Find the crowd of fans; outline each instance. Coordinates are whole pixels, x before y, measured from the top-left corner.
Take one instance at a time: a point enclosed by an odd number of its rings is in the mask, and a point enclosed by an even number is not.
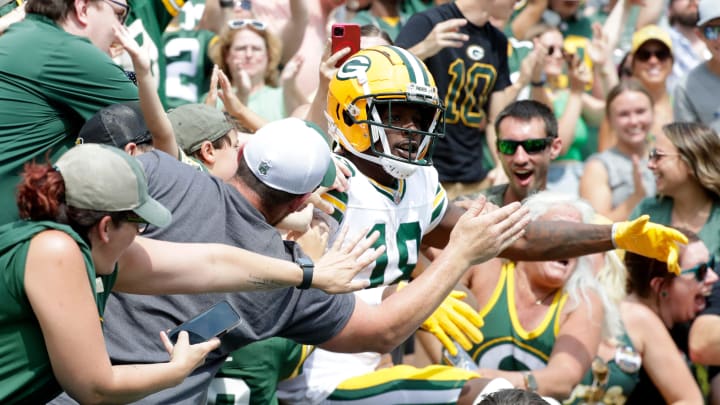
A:
[[[716,263],[720,255],[720,0],[0,0],[0,272],[0,403],[143,403],[286,404],[393,403],[720,404],[720,293]],[[224,299],[242,320],[224,335],[196,344],[185,332],[172,342],[165,332]],[[360,25],[360,52],[331,51],[331,27],[348,23]]]

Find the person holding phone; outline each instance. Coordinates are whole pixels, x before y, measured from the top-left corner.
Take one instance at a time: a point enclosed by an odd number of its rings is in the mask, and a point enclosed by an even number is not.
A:
[[[64,390],[80,403],[131,402],[149,394],[178,384],[202,363],[208,353],[219,346],[217,339],[189,346],[187,334],[181,332],[176,346],[172,345],[164,333],[160,335],[166,354],[154,364],[111,365],[103,340],[104,309],[109,295],[113,290],[144,294],[164,294],[267,289],[288,286],[317,284],[323,277],[307,278],[307,272],[294,263],[219,244],[179,244],[152,240],[137,236],[149,227],[168,226],[173,220],[166,208],[148,195],[146,180],[139,162],[119,149],[97,145],[78,145],[62,155],[55,165],[30,163],[25,166],[17,195],[18,207],[23,219],[0,227],[0,262],[5,274],[0,282],[3,298],[0,309],[0,400],[4,403],[45,403]],[[354,243],[325,263],[336,269],[361,269],[367,263],[355,260],[372,243],[371,239],[362,243],[350,254]]]

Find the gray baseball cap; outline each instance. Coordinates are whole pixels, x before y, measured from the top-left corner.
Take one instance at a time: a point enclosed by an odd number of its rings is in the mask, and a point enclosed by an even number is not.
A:
[[[160,203],[149,196],[145,174],[140,164],[136,159],[117,148],[99,144],[81,144],[70,149],[60,157],[55,166],[62,176],[65,186],[65,200],[68,205],[77,208],[111,212],[132,211],[148,223],[160,227],[170,225],[172,218],[170,211]]]
[[[264,126],[253,135],[244,147],[243,152],[243,158],[254,175],[269,187],[293,194],[302,195],[313,191],[320,186],[328,187],[333,184],[336,176],[336,170],[330,149],[320,128],[315,124],[296,118],[287,118],[280,120],[274,121]]]
[[[168,117],[171,122],[175,136],[180,147],[186,154],[191,154],[198,150],[204,141],[208,141],[213,142],[226,134],[234,127],[226,118],[222,111],[210,106],[203,104],[186,104],[173,109],[168,112]]]

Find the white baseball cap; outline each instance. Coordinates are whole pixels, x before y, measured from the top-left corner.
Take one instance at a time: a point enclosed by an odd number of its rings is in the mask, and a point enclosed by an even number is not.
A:
[[[313,191],[320,186],[328,187],[333,184],[336,176],[335,164],[331,156],[331,152],[322,130],[315,124],[296,118],[288,118],[274,121],[264,126],[254,134],[243,148],[243,158],[254,175],[269,187],[297,195],[303,195]]]
[[[697,25],[699,28],[712,20],[720,18],[720,1],[716,0],[701,0],[698,5],[698,9],[699,19]]]
[[[132,211],[148,223],[160,227],[169,225],[172,218],[169,210],[149,195],[145,174],[139,162],[133,157],[115,147],[98,144],[80,144],[70,149],[61,156],[55,164],[55,168],[61,173],[65,187],[65,201],[70,207],[110,212]]]

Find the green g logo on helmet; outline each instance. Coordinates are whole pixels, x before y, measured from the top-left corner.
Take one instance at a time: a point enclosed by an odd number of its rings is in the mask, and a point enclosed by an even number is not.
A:
[[[367,73],[370,68],[371,62],[368,57],[363,55],[359,55],[351,58],[342,65],[339,69],[336,77],[340,80],[346,80],[355,78],[359,79],[362,77],[367,77],[366,73]]]

